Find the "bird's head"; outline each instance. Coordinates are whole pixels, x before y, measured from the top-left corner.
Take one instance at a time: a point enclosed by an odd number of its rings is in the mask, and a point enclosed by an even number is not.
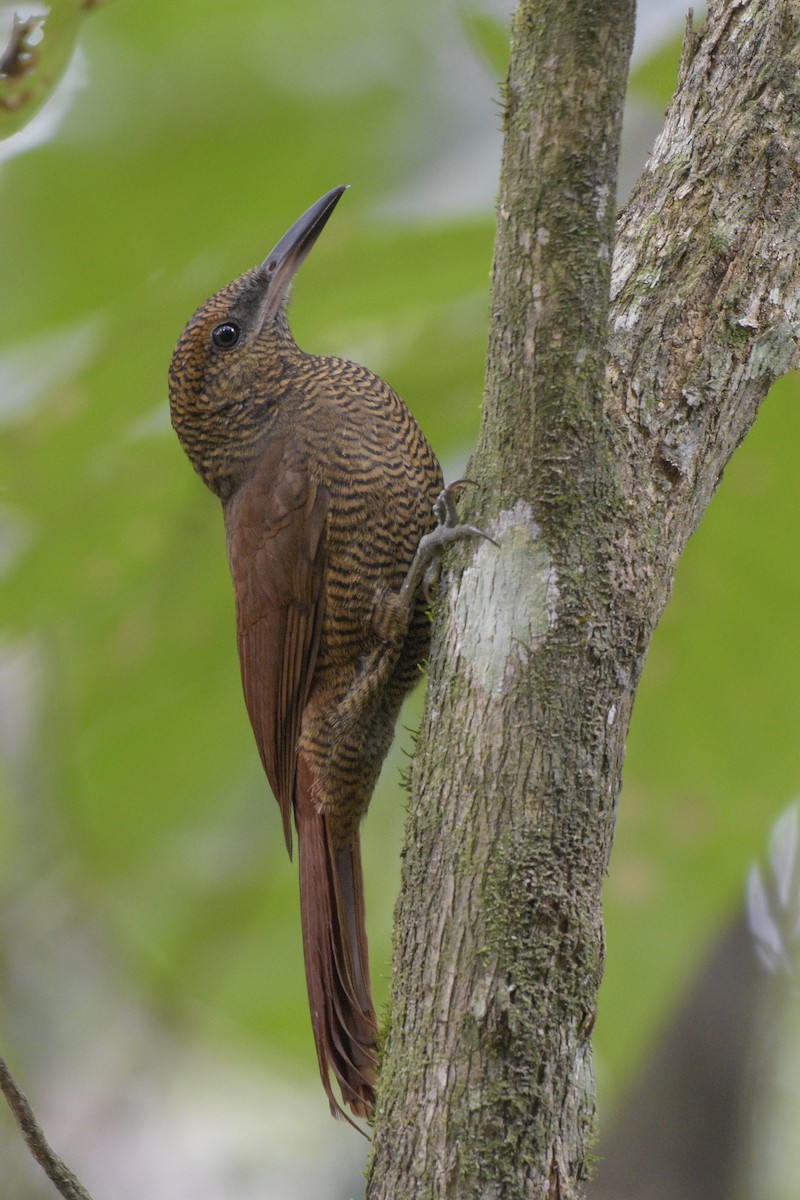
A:
[[[172,423],[191,462],[209,487],[220,494],[229,488],[237,460],[255,443],[278,396],[282,371],[281,347],[292,344],[284,309],[293,278],[347,187],[341,186],[331,190],[307,210],[282,237],[262,263],[226,286],[201,305],[187,323],[174,350],[169,373],[169,397]]]

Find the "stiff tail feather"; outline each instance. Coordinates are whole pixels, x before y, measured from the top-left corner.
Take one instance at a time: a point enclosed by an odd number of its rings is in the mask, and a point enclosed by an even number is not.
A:
[[[317,812],[309,796],[310,770],[300,756],[295,811],[298,836],[301,917],[306,976],[311,1018],[321,1077],[334,1116],[346,1115],[333,1092],[330,1076],[332,1071],[340,1087],[343,1101],[357,1117],[370,1118],[374,1107],[377,1024],[371,997],[359,841],[357,833],[353,845],[337,849],[333,843],[329,818]]]

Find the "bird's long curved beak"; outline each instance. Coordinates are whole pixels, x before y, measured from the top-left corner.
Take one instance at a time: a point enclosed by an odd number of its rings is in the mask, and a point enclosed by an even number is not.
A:
[[[330,190],[306,211],[281,238],[261,265],[259,272],[267,286],[264,320],[274,317],[285,300],[294,275],[311,250],[339,200],[349,185],[343,185]]]

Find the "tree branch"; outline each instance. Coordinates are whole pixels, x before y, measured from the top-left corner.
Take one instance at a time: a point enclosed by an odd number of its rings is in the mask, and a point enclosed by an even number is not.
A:
[[[662,553],[647,556],[668,577],[718,484],[725,464],[750,427],[771,384],[797,362],[800,267],[797,250],[800,233],[800,79],[800,5],[793,1],[732,0],[710,6],[707,27],[683,57],[680,85],[653,153],[620,221],[614,273],[608,408],[621,439],[622,486],[640,527],[630,554],[637,558],[643,541],[657,541]]]
[[[31,1154],[42,1167],[60,1195],[66,1200],[91,1200],[90,1196],[77,1179],[50,1147],[38,1123],[26,1097],[17,1086],[4,1060],[0,1057],[0,1089],[5,1097]]]
[[[718,0],[701,34],[687,37],[677,90],[665,129],[619,224],[610,321],[608,293],[619,116],[633,21],[632,4],[522,0],[513,23],[484,419],[470,473],[483,487],[482,510],[469,514],[501,543],[459,549],[448,556],[431,660],[427,710],[414,767],[401,897],[398,903],[391,1026],[383,1067],[368,1195],[370,1200],[520,1196],[565,1200],[578,1194],[589,1160],[594,1104],[589,1041],[603,961],[601,887],[609,856],[629,717],[647,645],[667,599],[680,554],[772,382],[797,361],[800,222],[799,0]]]
[[[2,42],[4,31],[0,30],[0,141],[21,130],[35,115],[56,89],[73,55],[83,13],[99,6],[106,0],[63,0],[58,4],[48,5],[44,14],[23,18],[11,13],[11,25],[4,48]]]
[[[583,1],[567,9],[557,0],[523,0],[513,21],[484,419],[470,474],[484,486],[482,522],[501,547],[479,546],[466,570],[450,567],[431,660],[427,713],[414,767],[402,890],[397,912],[392,1022],[382,1074],[369,1192],[371,1200],[489,1196],[566,1197],[586,1171],[594,1107],[589,1041],[603,952],[600,898],[621,756],[608,740],[608,679],[615,666],[603,642],[609,588],[601,529],[614,499],[602,404],[619,133],[633,26],[633,0]]]

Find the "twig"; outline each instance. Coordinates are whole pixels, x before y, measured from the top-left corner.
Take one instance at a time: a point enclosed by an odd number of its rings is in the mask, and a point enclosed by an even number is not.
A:
[[[12,26],[7,47],[0,56],[0,77],[18,78],[26,74],[35,66],[38,59],[38,52],[29,40],[41,27],[44,20],[40,17],[33,17],[23,20],[15,13],[13,17]]]
[[[4,1060],[0,1056],[0,1089],[5,1097],[27,1145],[32,1155],[41,1166],[64,1200],[93,1200],[89,1194],[49,1145],[36,1119],[26,1096],[21,1092],[10,1073]]]

